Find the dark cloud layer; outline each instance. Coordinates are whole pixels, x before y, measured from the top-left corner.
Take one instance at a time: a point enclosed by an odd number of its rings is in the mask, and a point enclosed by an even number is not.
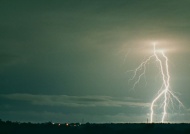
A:
[[[133,101],[130,100],[128,100],[132,98],[120,99],[119,99],[107,96],[76,96],[58,95],[40,95],[22,94],[11,94],[7,95],[2,95],[0,96],[11,100],[16,100],[28,102],[34,105],[43,105],[58,106],[77,107],[94,107],[98,106],[107,107],[116,107],[129,106],[146,107],[150,105],[148,103],[138,102],[132,102],[135,100],[133,99],[132,99]]]

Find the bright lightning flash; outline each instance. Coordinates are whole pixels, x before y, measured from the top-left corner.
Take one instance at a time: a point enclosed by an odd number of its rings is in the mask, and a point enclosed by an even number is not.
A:
[[[179,104],[179,105],[183,106],[183,105],[180,100],[179,100],[177,96],[176,97],[170,88],[170,78],[168,62],[168,58],[165,54],[163,50],[158,50],[156,49],[156,45],[154,42],[153,46],[154,46],[153,54],[144,61],[134,70],[133,69],[134,74],[132,78],[129,80],[133,80],[133,79],[138,76],[138,78],[136,82],[134,84],[133,89],[138,84],[141,79],[142,76],[145,75],[146,71],[146,67],[147,63],[153,59],[154,59],[159,63],[159,67],[161,74],[162,81],[162,85],[157,95],[153,100],[150,107],[150,111],[151,111],[150,116],[150,120],[151,124],[153,122],[154,108],[155,105],[158,100],[160,100],[163,102],[162,106],[163,112],[161,120],[162,123],[164,123],[167,113],[167,107],[169,104],[170,101],[173,105],[173,101],[172,98],[174,98]],[[139,75],[137,74],[142,70],[143,70]]]

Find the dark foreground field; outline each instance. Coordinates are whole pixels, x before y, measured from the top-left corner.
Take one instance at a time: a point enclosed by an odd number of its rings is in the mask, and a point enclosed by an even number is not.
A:
[[[7,122],[1,121],[0,122],[0,134],[171,134],[190,134],[190,124],[143,124],[145,123],[139,124],[124,123],[112,124],[113,123],[107,124],[92,124],[88,123],[84,124],[74,123],[70,124],[66,124],[50,123],[52,122],[38,124],[26,123],[22,123],[6,121]]]

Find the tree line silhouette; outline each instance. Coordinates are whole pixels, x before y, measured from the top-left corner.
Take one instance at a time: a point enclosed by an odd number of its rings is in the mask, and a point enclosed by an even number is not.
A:
[[[50,122],[40,123],[33,123],[29,122],[27,123],[23,122],[23,123],[19,122],[5,121],[0,120],[0,134],[52,134],[170,134],[168,133],[177,134],[190,134],[190,124],[184,123],[178,124],[174,124],[166,123],[168,124],[162,123],[103,123],[105,124],[87,123],[83,124],[77,123],[54,123]]]

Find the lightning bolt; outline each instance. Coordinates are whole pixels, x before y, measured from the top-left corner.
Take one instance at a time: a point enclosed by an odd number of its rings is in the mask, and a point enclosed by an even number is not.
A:
[[[145,60],[134,70],[132,70],[134,73],[131,79],[129,80],[132,80],[136,78],[138,75],[137,81],[134,83],[133,88],[139,83],[143,75],[145,75],[146,71],[146,65],[153,59],[154,59],[159,63],[159,67],[161,75],[162,81],[162,85],[158,93],[151,103],[150,110],[150,120],[151,124],[153,122],[154,110],[155,105],[158,100],[162,101],[162,105],[161,105],[163,110],[162,119],[161,117],[161,122],[164,123],[167,113],[167,108],[169,104],[169,102],[171,102],[173,106],[173,98],[181,105],[179,106],[183,106],[182,102],[178,99],[178,97],[174,94],[170,88],[170,76],[169,71],[168,58],[165,54],[163,50],[158,50],[156,49],[156,45],[154,42],[153,47],[154,47],[153,51],[153,55],[150,56]],[[140,73],[140,74],[138,73],[139,71]],[[144,71],[141,71],[142,70]]]

